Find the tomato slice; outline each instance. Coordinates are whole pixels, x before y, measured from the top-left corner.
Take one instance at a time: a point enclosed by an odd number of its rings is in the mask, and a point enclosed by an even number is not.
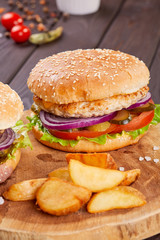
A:
[[[134,117],[128,124],[124,125],[116,125],[115,131],[114,129],[111,133],[119,133],[123,131],[123,130],[126,131],[133,131],[144,127],[149,124],[152,120],[154,116],[154,110],[146,112],[143,112],[139,115]]]
[[[84,130],[80,131],[70,132],[61,131],[53,130],[49,130],[52,135],[58,138],[74,140],[78,138],[79,137],[83,137],[92,138],[100,136],[104,134],[109,133],[113,134],[122,132],[123,130],[126,131],[133,131],[141,128],[149,124],[152,120],[154,116],[154,110],[146,112],[143,112],[139,115],[134,117],[129,123],[124,125],[112,124],[111,125],[106,131],[100,132]]]
[[[71,132],[60,131],[54,130],[49,129],[49,132],[54,136],[58,138],[67,139],[75,140],[76,139],[79,137],[83,137],[92,138],[100,136],[104,134],[109,133],[115,130],[116,129],[116,125],[115,124],[111,124],[111,126],[105,131],[100,132],[96,131],[90,131],[86,130]]]

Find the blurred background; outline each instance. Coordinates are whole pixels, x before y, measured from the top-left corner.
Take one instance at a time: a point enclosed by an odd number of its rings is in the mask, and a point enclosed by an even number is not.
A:
[[[31,70],[39,60],[55,53],[68,50],[94,48],[106,48],[118,50],[134,55],[144,61],[149,68],[151,73],[150,88],[153,100],[157,103],[160,103],[160,80],[159,78],[160,72],[160,0],[87,0],[55,0],[27,0],[20,1],[10,0],[0,0],[0,18],[6,13],[11,12],[17,13],[23,20],[23,24],[31,30],[31,42],[25,39],[24,35],[24,43],[17,43],[14,38],[18,37],[15,32],[11,36],[11,30],[7,30],[1,23],[0,28],[0,81],[9,84],[12,88],[16,90],[21,97],[24,103],[25,109],[29,109],[32,102],[32,95],[28,89],[26,83],[28,77]],[[51,33],[53,38],[50,43],[46,43],[47,39],[39,46],[40,39],[46,36],[51,29],[55,31]],[[33,36],[35,33],[41,35]]]
[[[145,62],[150,69],[151,79],[149,84],[153,99],[156,103],[160,103],[160,11],[160,0],[81,0],[0,0],[0,16],[1,20],[0,29],[0,81],[8,84],[19,94],[23,101],[25,109],[29,109],[32,103],[32,95],[28,89],[26,82],[30,72],[35,65],[39,60],[48,56],[62,51],[78,49],[97,48],[104,48],[118,50],[134,55]],[[17,21],[22,27],[14,29],[9,27],[11,21],[10,17]],[[160,240],[160,235],[150,238],[150,240]],[[5,15],[9,12],[13,12],[13,15],[5,18]]]

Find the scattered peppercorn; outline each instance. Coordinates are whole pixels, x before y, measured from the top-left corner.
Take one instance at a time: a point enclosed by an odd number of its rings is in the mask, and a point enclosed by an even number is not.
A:
[[[20,14],[20,15],[23,20],[25,25],[26,25],[32,30],[34,28],[33,33],[37,31],[40,32],[44,33],[48,33],[50,28],[53,28],[60,18],[63,18],[64,20],[68,19],[69,15],[70,14],[64,13],[64,14],[61,12],[55,9],[54,11],[50,9],[49,2],[46,0],[9,0],[7,1],[8,5],[9,5],[13,7],[14,5],[14,10],[16,13],[16,9],[20,12],[21,10],[22,14]],[[11,33],[7,32],[3,35],[9,38]],[[1,7],[0,9],[0,15],[3,10]],[[27,24],[24,22],[28,21]]]
[[[49,9],[46,5],[44,8],[43,6],[43,11],[44,13],[48,13],[49,11]]]
[[[29,10],[29,8],[27,7],[26,8],[25,6],[24,11],[26,14]]]
[[[8,0],[8,5],[13,6],[14,5],[14,1],[12,0]]]
[[[0,8],[0,14],[2,14],[5,10],[5,8]]]
[[[63,15],[62,15],[64,20],[67,20],[68,19],[70,15],[68,13],[64,12]]]
[[[21,2],[17,2],[16,4],[19,10],[23,10],[23,4]]]
[[[4,33],[5,37],[10,38],[10,32],[6,32]]]
[[[34,23],[30,23],[29,26],[30,29],[34,29],[35,28],[35,24]]]
[[[36,7],[36,5],[34,4],[30,6],[32,7],[30,8],[35,9]]]
[[[45,5],[46,3],[46,1],[45,0],[41,0],[38,2],[42,5]]]
[[[51,11],[50,16],[53,18],[57,17],[56,13],[52,12]]]
[[[24,20],[26,20],[27,16],[28,15],[23,14],[22,16],[21,14],[21,18]]]
[[[37,25],[37,29],[40,33],[42,31],[46,31],[46,28],[44,24],[40,23]]]

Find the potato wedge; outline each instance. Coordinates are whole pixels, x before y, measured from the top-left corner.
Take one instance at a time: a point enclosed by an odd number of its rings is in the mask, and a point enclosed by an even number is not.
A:
[[[92,166],[86,165],[76,160],[71,159],[69,162],[69,171],[72,181],[77,185],[85,187],[93,192],[99,192],[108,189],[112,188],[120,184],[126,177],[126,176],[125,172],[122,172],[117,170],[105,169]]]
[[[46,178],[41,178],[39,179],[35,179],[23,181],[15,184],[11,185],[7,191],[3,193],[3,197],[8,200],[15,201],[21,201],[32,200],[36,198],[36,192],[41,185],[48,179]]]
[[[58,215],[56,216],[64,215],[68,214],[72,212],[78,211],[82,205],[89,201],[90,198],[92,193],[89,190],[79,186],[77,186],[72,183],[67,182],[57,178],[50,178],[45,182],[37,192],[37,197],[36,195],[38,205],[43,211],[53,215]]]
[[[136,181],[136,180],[140,175],[141,172],[140,169],[135,169],[131,170],[125,172],[126,174],[126,178],[119,184],[122,186],[126,186],[131,184]]]
[[[70,154],[66,154],[66,159],[69,164],[70,159],[78,160],[79,161],[85,164],[93,166],[102,168],[117,169],[117,166],[113,158],[112,157],[109,153],[94,153],[89,154],[73,153],[68,153]]]
[[[91,199],[87,206],[87,209],[89,213],[93,213],[102,212],[114,209],[120,209],[131,208],[141,206],[145,204],[146,202],[145,198],[143,194],[137,190],[131,187],[127,186],[118,186],[118,187],[108,190],[95,194]]]
[[[65,180],[71,182],[71,179],[69,173],[68,168],[67,168],[63,167],[65,168],[60,168],[56,169],[47,175],[50,177],[54,177],[59,178],[63,180]]]

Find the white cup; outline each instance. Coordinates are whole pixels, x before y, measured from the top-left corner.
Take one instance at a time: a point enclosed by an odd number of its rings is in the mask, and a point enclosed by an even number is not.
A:
[[[56,0],[56,2],[57,6],[60,11],[75,15],[81,15],[90,14],[95,12],[99,9],[101,0]]]

